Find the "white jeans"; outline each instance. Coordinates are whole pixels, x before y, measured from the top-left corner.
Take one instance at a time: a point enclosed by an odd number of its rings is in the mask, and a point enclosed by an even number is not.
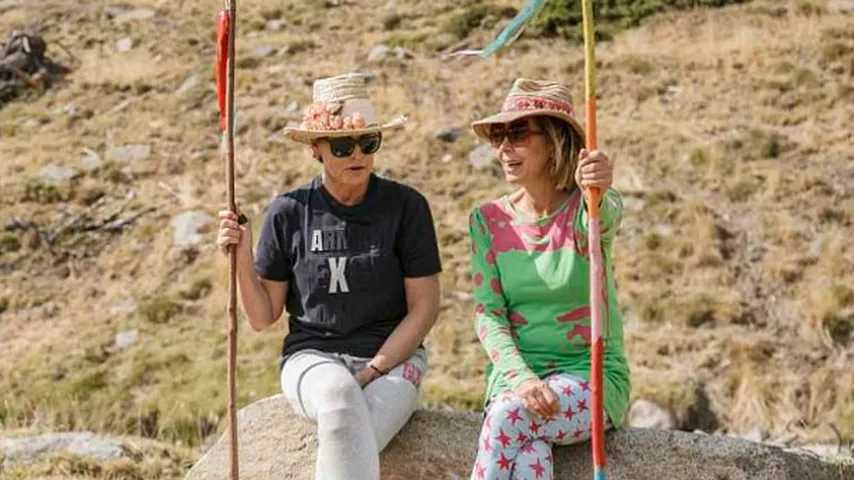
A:
[[[317,424],[318,445],[315,480],[379,480],[379,453],[406,423],[416,408],[418,386],[427,369],[427,355],[423,349],[418,349],[412,357],[362,389],[352,375],[365,367],[369,359],[308,349],[297,352],[289,357],[282,368],[281,377],[282,390],[294,409]]]

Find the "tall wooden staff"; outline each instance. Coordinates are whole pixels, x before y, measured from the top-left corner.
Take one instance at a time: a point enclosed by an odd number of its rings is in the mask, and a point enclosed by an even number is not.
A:
[[[598,188],[588,188],[586,193],[588,208],[588,238],[590,261],[591,346],[591,439],[594,473],[594,480],[605,480],[604,423],[603,396],[603,353],[604,349],[603,326],[603,284],[604,272],[600,241],[599,203],[602,193]],[[595,45],[595,33],[592,0],[582,0],[585,53],[586,131],[586,145],[589,153],[597,149]]]
[[[237,207],[235,199],[234,132],[234,84],[236,13],[236,0],[225,0],[225,7],[218,15],[217,50],[217,87],[220,112],[220,129],[225,131],[225,138],[227,147],[226,168],[227,198],[228,206],[232,212],[237,213]],[[236,246],[229,247],[229,295],[227,308],[228,316],[227,332],[228,338],[228,428],[230,436],[230,480],[239,480],[236,405],[236,357],[237,343]]]

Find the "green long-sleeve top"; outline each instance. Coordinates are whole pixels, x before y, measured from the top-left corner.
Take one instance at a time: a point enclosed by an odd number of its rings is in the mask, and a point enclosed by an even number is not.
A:
[[[517,210],[507,195],[473,210],[470,219],[470,233],[472,240],[472,269],[476,307],[476,327],[479,338],[491,361],[487,368],[486,401],[531,379],[542,378],[554,373],[567,373],[589,380],[590,350],[589,257],[587,243],[587,214],[583,194],[576,188],[558,209],[546,217],[534,219]],[[623,347],[623,330],[613,275],[611,248],[622,214],[622,200],[617,190],[609,189],[602,198],[600,209],[601,238],[606,286],[603,333],[605,342],[604,361],[604,407],[612,424],[619,428],[627,408],[631,386],[629,370]]]

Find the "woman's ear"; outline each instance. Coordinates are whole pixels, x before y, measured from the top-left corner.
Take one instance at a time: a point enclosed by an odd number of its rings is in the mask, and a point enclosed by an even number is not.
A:
[[[313,142],[311,145],[312,153],[312,157],[316,160],[321,163],[323,163],[322,156],[321,156],[319,147],[317,143]]]

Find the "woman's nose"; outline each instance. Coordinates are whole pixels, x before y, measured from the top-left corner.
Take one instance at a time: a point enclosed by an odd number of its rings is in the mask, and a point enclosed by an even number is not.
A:
[[[508,137],[506,136],[505,136],[497,148],[498,152],[499,152],[512,149],[512,146]]]

